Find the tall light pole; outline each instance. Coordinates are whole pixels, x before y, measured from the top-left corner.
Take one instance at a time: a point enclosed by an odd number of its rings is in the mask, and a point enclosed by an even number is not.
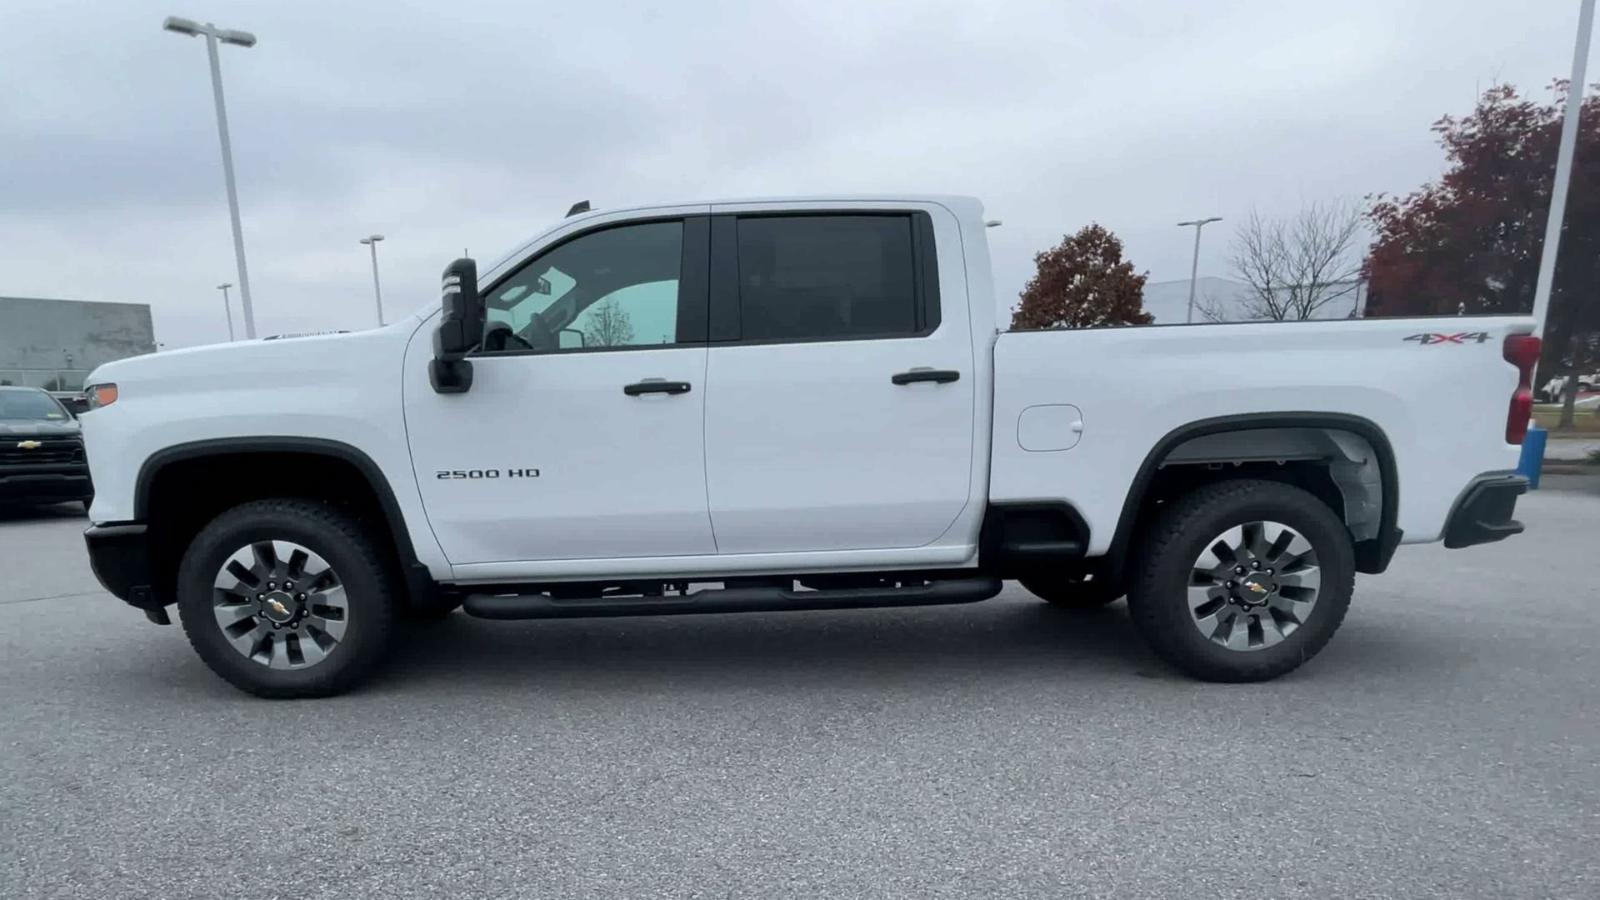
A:
[[[206,37],[227,194],[229,203],[241,301],[246,337],[252,339],[256,336],[251,295],[249,289],[244,247],[220,70],[218,42],[249,48],[255,45],[256,37],[248,32],[220,29],[210,23],[202,25],[193,21],[177,17],[167,17],[163,24],[164,29],[191,37],[202,36]]]
[[[1540,336],[1544,334],[1571,175],[1579,116],[1585,85],[1585,70],[1595,11],[1595,0],[1581,0],[1574,55],[1562,128],[1560,134],[1554,180],[1536,285],[1532,314],[1536,320],[1535,333]]]
[[[1192,323],[1195,303],[1197,278],[1198,260],[1201,232],[1205,225],[1214,222],[1221,221],[1221,217],[1209,217],[1207,218],[1176,223],[1181,227],[1193,226],[1195,230],[1195,235],[1193,259],[1191,271],[1191,280],[1187,306],[1186,323]]]
[[[229,335],[229,341],[234,343],[235,339],[234,328],[231,313],[231,306],[229,302],[228,291],[233,285],[230,283],[225,283],[217,286],[223,295]]]
[[[375,234],[359,240],[361,244],[369,246],[371,253],[374,286],[378,323],[380,327],[384,325],[384,321],[376,251],[377,243],[384,239],[383,235]]]

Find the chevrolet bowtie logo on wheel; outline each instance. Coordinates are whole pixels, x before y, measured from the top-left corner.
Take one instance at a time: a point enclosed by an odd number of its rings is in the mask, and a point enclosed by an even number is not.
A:
[[[1268,593],[1268,588],[1254,582],[1246,582],[1245,587],[1255,593],[1260,594]]]
[[[25,440],[20,442],[16,445],[18,449],[27,450],[37,449],[42,446],[42,442],[34,440]]]
[[[269,598],[266,602],[274,612],[281,616],[288,616],[290,613],[289,609],[280,601],[274,598]]]

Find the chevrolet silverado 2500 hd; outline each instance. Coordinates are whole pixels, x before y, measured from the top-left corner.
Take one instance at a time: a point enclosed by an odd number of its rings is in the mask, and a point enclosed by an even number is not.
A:
[[[1480,544],[1520,532],[1512,510],[1526,483],[1512,473],[1529,412],[1531,371],[1539,350],[1530,319],[1371,320],[998,333],[982,209],[972,198],[890,196],[661,206],[571,215],[481,274],[468,258],[445,269],[442,306],[372,331],[195,348],[111,363],[96,371],[83,424],[96,492],[86,539],[95,571],[109,590],[162,625],[175,604],[192,646],[216,673],[262,696],[326,695],[349,687],[377,665],[396,620],[464,611],[491,619],[825,609],[979,601],[995,595],[1008,577],[1057,607],[1090,608],[1126,595],[1134,625],[1162,658],[1201,679],[1247,682],[1283,674],[1316,654],[1344,619],[1356,572],[1382,573],[1400,543]]]

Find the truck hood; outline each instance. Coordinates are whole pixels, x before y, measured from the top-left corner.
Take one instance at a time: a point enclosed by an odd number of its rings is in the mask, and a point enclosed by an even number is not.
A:
[[[28,437],[77,435],[80,431],[80,424],[74,420],[0,419],[0,437]]]
[[[103,364],[89,375],[86,384],[116,383],[123,397],[148,392],[202,392],[210,382],[290,389],[316,388],[341,378],[345,379],[358,358],[366,366],[376,357],[390,356],[398,364],[406,344],[420,322],[420,317],[409,316],[381,328],[358,332],[283,336],[158,352]]]

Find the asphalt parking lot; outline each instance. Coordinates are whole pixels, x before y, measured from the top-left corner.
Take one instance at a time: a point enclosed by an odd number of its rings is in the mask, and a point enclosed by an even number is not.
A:
[[[1600,897],[1600,486],[1569,476],[1522,500],[1525,536],[1471,551],[1405,547],[1387,576],[1363,576],[1346,626],[1319,658],[1279,682],[1249,686],[1198,685],[1164,670],[1136,641],[1122,604],[1086,617],[1049,609],[1013,586],[992,602],[955,608],[501,624],[455,615],[438,627],[407,632],[387,672],[360,692],[326,701],[266,702],[243,696],[204,669],[177,628],[157,628],[98,589],[81,546],[83,519],[64,510],[0,516],[0,896],[11,897],[888,897]]]

